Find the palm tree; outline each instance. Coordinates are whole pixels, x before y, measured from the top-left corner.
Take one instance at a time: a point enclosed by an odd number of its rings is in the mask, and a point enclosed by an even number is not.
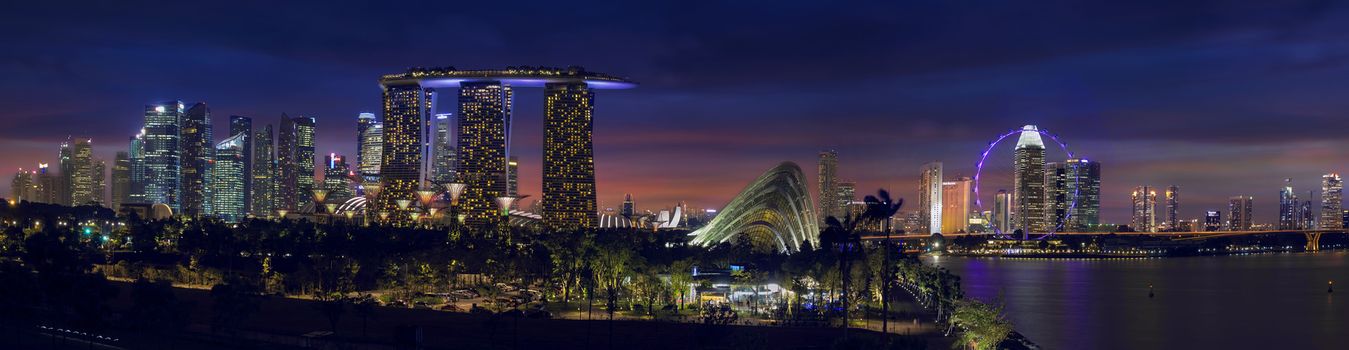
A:
[[[890,294],[889,289],[893,275],[891,271],[891,259],[893,247],[890,238],[890,219],[899,211],[903,204],[903,199],[892,200],[888,191],[880,189],[875,196],[866,196],[864,200],[867,206],[866,215],[870,220],[880,220],[886,237],[883,243],[883,251],[884,263],[882,267],[883,276],[881,301],[882,305],[882,332],[888,338],[888,307]]]
[[[848,300],[851,272],[849,261],[852,257],[852,252],[860,248],[860,236],[857,228],[860,220],[865,217],[861,214],[845,214],[842,220],[832,216],[826,218],[826,229],[820,235],[821,244],[833,246],[838,249],[839,267],[842,292],[840,297],[843,308],[844,317],[843,322],[843,334],[846,339],[848,334],[850,305]]]

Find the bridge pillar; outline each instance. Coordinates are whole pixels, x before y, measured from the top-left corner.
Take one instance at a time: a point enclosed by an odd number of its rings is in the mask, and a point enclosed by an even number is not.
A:
[[[1306,246],[1305,250],[1310,252],[1313,251],[1319,251],[1320,246],[1319,241],[1321,237],[1322,233],[1320,232],[1305,232],[1306,238]]]

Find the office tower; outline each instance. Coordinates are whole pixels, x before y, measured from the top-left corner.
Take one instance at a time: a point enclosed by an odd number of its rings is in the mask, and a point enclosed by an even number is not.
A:
[[[65,188],[65,182],[62,176],[53,171],[49,171],[49,165],[46,163],[39,163],[37,174],[37,184],[35,190],[35,202],[51,204],[67,205],[69,200],[68,193]]]
[[[114,211],[118,211],[123,203],[127,203],[131,202],[131,161],[128,152],[124,151],[118,151],[115,155],[114,162],[111,174],[111,192],[109,200],[110,206]]]
[[[1321,229],[1339,229],[1344,228],[1342,220],[1336,220],[1342,217],[1342,196],[1343,186],[1342,179],[1338,173],[1331,173],[1322,176],[1322,198],[1320,226]]]
[[[209,108],[205,103],[198,102],[191,107],[182,115],[181,146],[182,215],[194,216],[212,213],[210,206],[210,188],[209,184],[214,151]]]
[[[486,81],[462,83],[458,98],[460,104],[457,125],[458,157],[457,178],[467,186],[460,200],[460,212],[466,215],[465,222],[470,225],[479,225],[495,222],[498,208],[494,198],[506,196],[507,186],[509,128],[511,117],[512,93],[511,87],[499,82]],[[554,214],[544,215],[545,225],[558,225],[566,223],[564,216],[571,212],[561,212],[561,208],[574,208],[578,202],[556,203]],[[386,159],[390,158],[390,139],[394,133],[390,121],[386,119]],[[560,174],[573,168],[545,169],[545,178],[549,173]],[[549,211],[549,189],[545,188],[544,205],[545,214]],[[554,118],[552,108],[562,108],[566,106],[546,107],[546,119]],[[577,191],[588,190],[593,197],[593,183],[585,189],[577,188]],[[389,177],[389,169],[381,169],[385,177]],[[545,149],[552,142],[545,137]],[[545,151],[545,158],[552,156],[550,152]],[[588,214],[592,216],[597,213],[592,209]],[[550,98],[555,92],[546,93]],[[556,187],[559,182],[550,182]],[[588,127],[584,132],[589,135]],[[575,222],[581,221],[578,216]]]
[[[34,172],[21,169],[15,175],[11,182],[11,195],[9,199],[17,202],[26,200],[33,201],[35,184],[34,179]]]
[[[249,178],[245,172],[245,161],[249,158],[244,151],[246,141],[248,137],[248,132],[241,132],[230,137],[215,145],[214,160],[210,185],[211,190],[211,204],[208,208],[212,210],[211,214],[227,222],[237,222],[245,217],[247,209],[245,184]]]
[[[1291,184],[1291,178],[1286,178],[1283,186],[1279,192],[1279,214],[1278,229],[1300,229],[1302,216],[1300,212],[1300,204]]]
[[[251,118],[242,116],[230,116],[230,128],[228,137],[233,137],[237,135],[243,135],[243,153],[244,195],[244,210],[246,214],[251,207],[252,199],[252,186],[254,138]]]
[[[942,193],[941,197],[943,205],[941,212],[941,233],[955,233],[968,232],[968,228],[971,210],[970,201],[972,186],[972,180],[967,177],[961,177],[956,180],[942,183]]]
[[[635,203],[632,198],[632,194],[625,194],[625,198],[622,204],[622,208],[620,213],[623,217],[630,218],[636,214],[635,209]]]
[[[324,184],[323,188],[328,191],[326,199],[326,203],[341,204],[354,196],[354,188],[350,183],[351,171],[344,156],[331,153],[324,158],[325,167],[324,172]]]
[[[314,147],[315,119],[310,117],[302,117],[290,118],[283,113],[277,138],[277,182],[275,195],[278,204],[275,210],[295,210],[311,202],[315,176]]]
[[[1170,231],[1175,231],[1179,230],[1180,220],[1178,216],[1178,186],[1172,185],[1167,188],[1165,193],[1166,217],[1165,219],[1166,229]]]
[[[1014,175],[1013,182],[1014,210],[1013,214],[1014,228],[1024,229],[1026,234],[1033,232],[1048,232],[1051,228],[1046,215],[1046,205],[1044,176],[1045,170],[1045,148],[1037,127],[1033,125],[1027,125],[1022,128],[1014,153]]]
[[[856,182],[844,181],[846,182],[838,182],[837,187],[837,193],[836,197],[838,207],[842,208],[853,204],[857,201],[856,196]]]
[[[359,152],[362,156],[358,161],[358,170],[364,181],[374,182],[379,180],[384,142],[384,128],[382,123],[377,122],[372,124],[367,125],[365,130],[361,134],[361,141],[358,145]]]
[[[297,173],[295,177],[299,203],[309,203],[312,199],[312,192],[316,187],[316,164],[315,159],[316,153],[316,118],[302,116],[294,119],[295,155]]]
[[[382,186],[376,205],[370,207],[376,212],[388,213],[391,220],[406,221],[407,216],[396,203],[400,200],[416,201],[415,192],[421,187],[423,159],[422,151],[424,116],[431,113],[433,93],[430,89],[423,90],[417,83],[395,85],[387,84],[383,85],[383,122],[381,156],[379,175]],[[480,195],[471,199],[465,198],[461,201],[461,208],[465,202],[471,202],[476,218],[480,219],[491,203],[491,199],[482,199],[480,189],[467,191]],[[504,166],[504,158],[500,161]]]
[[[358,114],[356,133],[356,163],[358,168],[362,168],[366,164],[373,163],[377,164],[379,162],[378,155],[368,154],[365,147],[365,136],[368,130],[373,126],[379,124],[375,114],[367,112],[363,112]]]
[[[593,93],[586,83],[550,83],[545,85],[545,116],[543,178],[543,203],[545,225],[556,228],[583,228],[594,227],[597,219],[597,206],[592,134],[593,126]]]
[[[510,156],[508,162],[507,196],[517,197],[519,196],[518,189],[518,178],[519,164],[518,157]]]
[[[1253,197],[1247,196],[1237,196],[1229,198],[1229,209],[1228,214],[1227,229],[1231,231],[1246,231],[1251,229],[1252,225],[1252,216],[1251,218]]]
[[[450,183],[455,181],[454,167],[455,157],[454,146],[451,142],[451,134],[452,121],[449,114],[436,114],[434,122],[434,130],[430,141],[431,147],[431,151],[430,155],[431,159],[432,182],[439,184]]]
[[[1067,222],[1063,223],[1063,229],[1071,231],[1087,231],[1092,227],[1099,225],[1100,219],[1101,163],[1079,158],[1070,158],[1063,163],[1064,173],[1062,179],[1065,185],[1062,193],[1065,197],[1068,214]],[[1060,222],[1055,215],[1056,221],[1050,221],[1056,225]],[[1074,196],[1076,196],[1076,205],[1072,205]]]
[[[837,172],[838,162],[838,155],[836,151],[832,150],[826,150],[819,153],[818,167],[819,197],[818,208],[822,227],[828,217],[837,217],[842,220],[841,213],[837,205],[839,201],[837,197],[838,192],[837,188],[838,184]]]
[[[56,175],[59,184],[50,188],[54,199],[54,204],[59,204],[69,206],[75,205],[73,199],[73,178],[75,174],[75,169],[73,157],[73,153],[72,138],[68,137],[68,139],[60,145],[58,160],[58,173]]]
[[[1066,162],[1050,162],[1045,165],[1044,179],[1045,187],[1044,191],[1046,207],[1046,216],[1045,220],[1054,231],[1067,227],[1067,219],[1073,195],[1070,188],[1075,179],[1070,179],[1068,174],[1069,170]]]
[[[1155,220],[1156,192],[1154,188],[1147,186],[1137,186],[1132,193],[1132,212],[1131,227],[1137,232],[1157,232]]]
[[[1011,217],[1012,195],[1005,190],[999,189],[994,197],[993,208],[990,221],[992,225],[998,232],[1009,233],[1011,222]]]
[[[255,133],[254,138],[253,167],[251,176],[251,183],[252,201],[249,212],[256,217],[270,217],[278,207],[279,202],[276,193],[276,180],[277,168],[275,152],[273,125],[265,125]]]
[[[1316,220],[1316,216],[1318,212],[1314,209],[1314,205],[1312,200],[1310,200],[1313,195],[1313,191],[1308,191],[1308,200],[1301,202],[1297,211],[1301,218],[1301,219],[1298,223],[1297,229],[1314,229],[1318,227]]]
[[[1224,225],[1222,218],[1221,211],[1213,210],[1207,210],[1204,220],[1204,231],[1215,231],[1222,230]]]
[[[942,163],[933,161],[920,166],[919,191],[919,204],[918,213],[922,217],[921,228],[926,230],[930,234],[940,233],[943,212],[942,171]]]
[[[1342,219],[1342,223],[1343,227],[1349,227],[1349,210],[1344,210],[1343,213]]]
[[[128,153],[130,169],[130,177],[126,203],[148,203],[146,195],[146,186],[149,181],[147,177],[147,170],[145,156],[144,141],[145,133],[143,129],[141,132],[129,139]]]
[[[67,178],[70,198],[70,205],[75,206],[99,203],[104,203],[103,180],[100,173],[99,165],[100,161],[93,158],[92,141],[85,138],[75,139],[73,146],[68,148],[63,146],[63,150],[70,149],[69,159],[63,166],[63,171],[69,171]]]

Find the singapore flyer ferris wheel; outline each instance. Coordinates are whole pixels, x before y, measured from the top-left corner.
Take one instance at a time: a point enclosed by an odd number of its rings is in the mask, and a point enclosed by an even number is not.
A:
[[[1075,155],[1058,136],[1034,125],[1025,126],[1005,132],[989,143],[982,153],[976,166],[973,181],[973,191],[976,208],[981,213],[985,211],[982,198],[980,197],[984,167],[991,153],[1005,140],[1017,135],[1014,165],[1013,205],[1016,209],[1010,209],[1010,222],[990,225],[995,237],[1006,238],[1029,239],[1033,237],[1038,240],[1049,238],[1062,231],[1067,223],[1071,221],[1077,208],[1082,186],[1081,182],[1082,172],[1078,171],[1069,172],[1073,175],[1065,179],[1065,187],[1073,189],[1071,194],[1065,193],[1064,198],[1050,198],[1045,173],[1045,146],[1043,139],[1048,138],[1064,152],[1069,160],[1076,159]],[[1059,215],[1054,211],[1058,209],[1054,201],[1067,199],[1066,209]],[[1004,232],[1004,227],[1014,230],[1020,230],[1021,235],[1017,237],[1010,232]]]

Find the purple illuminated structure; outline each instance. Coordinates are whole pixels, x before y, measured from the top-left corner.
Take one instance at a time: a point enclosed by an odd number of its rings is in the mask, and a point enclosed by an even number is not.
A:
[[[992,150],[1001,142],[1011,136],[1031,131],[1021,128],[1017,128],[1003,134],[989,144],[987,148],[982,152],[981,157],[976,166],[976,171],[973,179],[974,195],[976,206],[979,212],[983,212],[984,208],[980,197],[981,177],[984,164]],[[1053,229],[1035,239],[1040,240],[1050,237],[1063,228],[1064,224],[1069,221],[1076,206],[1080,190],[1079,180],[1076,176],[1073,180],[1075,185],[1071,203],[1066,211],[1064,219],[1056,224]],[[1043,129],[1036,128],[1034,131],[1051,139],[1067,154],[1067,159],[1071,159],[1075,156],[1057,136]],[[990,225],[993,229],[995,238],[1010,238],[1007,234],[1003,232],[995,225]]]

